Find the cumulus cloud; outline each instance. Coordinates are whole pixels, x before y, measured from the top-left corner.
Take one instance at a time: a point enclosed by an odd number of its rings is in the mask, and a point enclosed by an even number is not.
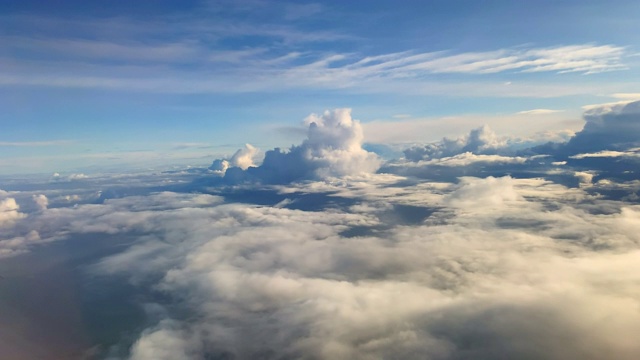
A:
[[[39,210],[45,210],[49,204],[48,198],[43,194],[39,194],[37,195],[33,195],[32,198],[34,202]]]
[[[575,177],[578,178],[581,186],[587,186],[592,184],[593,179],[595,175],[593,172],[592,172],[579,171],[574,173]]]
[[[523,199],[516,191],[513,186],[514,182],[510,176],[500,178],[488,177],[484,179],[472,178],[461,178],[458,188],[445,198],[445,202],[450,205],[459,208],[467,209],[474,208],[485,209],[488,207],[502,206],[506,201],[515,201]]]
[[[0,228],[3,227],[10,226],[20,219],[27,216],[19,211],[19,206],[14,198],[8,197],[0,200]]]
[[[72,182],[86,179],[89,177],[88,176],[82,173],[75,173],[65,176],[61,175],[61,174],[56,172],[52,174],[52,180],[58,182]]]
[[[639,144],[638,135],[640,132],[640,101],[634,102],[609,105],[604,105],[588,109],[584,114],[584,118],[586,122],[585,127],[570,140],[567,146],[574,150],[582,149],[590,152],[608,149],[609,150],[614,150],[626,147],[630,144]]]
[[[249,144],[245,144],[245,146],[237,151],[228,159],[216,159],[209,168],[211,170],[220,174],[224,174],[229,167],[237,167],[243,170],[245,170],[250,167],[255,166],[254,161],[256,156],[259,150],[253,146]]]
[[[559,137],[553,138],[552,134],[546,134],[547,140],[562,141],[557,143],[549,142],[544,145],[533,146],[536,142],[540,143],[542,139],[511,139],[497,136],[491,129],[486,126],[472,130],[468,135],[455,139],[444,138],[440,142],[423,145],[413,146],[403,151],[407,160],[416,162],[455,157],[460,154],[469,153],[477,155],[497,155],[510,157],[517,154],[521,155],[546,154],[553,156],[557,161],[572,160],[581,160],[585,166],[602,166],[594,161],[587,162],[596,158],[617,157],[630,161],[638,158],[640,126],[640,101],[624,101],[615,103],[586,106],[583,117],[585,121],[583,129],[575,134],[568,132]],[[538,109],[528,114],[545,113],[544,109]]]
[[[473,130],[467,135],[456,139],[443,138],[440,142],[429,144],[422,146],[415,146],[404,150],[405,158],[412,161],[428,160],[446,157],[449,157],[468,152],[476,154],[495,154],[501,149],[507,147],[507,141],[498,137],[487,125]]]
[[[638,133],[640,135],[640,101],[624,101],[614,103],[586,106],[583,117],[585,121],[583,129],[575,134],[566,144],[548,144],[533,149],[538,152],[552,154],[558,157],[565,158],[572,157],[578,159],[592,158],[597,156],[579,155],[582,154],[599,153],[603,158],[606,154],[613,155],[612,151],[622,152],[639,147]]]
[[[332,111],[326,111],[321,115],[312,114],[304,120],[308,127],[307,137],[301,145],[293,146],[285,152],[278,148],[266,152],[262,165],[255,167],[249,167],[245,170],[238,168],[230,167],[226,170],[225,179],[232,182],[253,181],[265,183],[285,183],[298,180],[319,179],[334,176],[341,176],[374,172],[380,165],[380,160],[376,154],[369,152],[362,148],[363,136],[362,128],[358,120],[351,119],[351,109],[336,109]],[[217,170],[224,167],[214,163]]]
[[[640,101],[631,102],[627,101],[614,103],[586,106],[583,117],[585,121],[584,127],[567,141],[563,143],[549,143],[521,150],[518,154],[530,156],[535,154],[548,156],[552,160],[550,164],[564,164],[571,168],[564,172],[567,176],[576,172],[594,174],[589,182],[586,175],[577,176],[580,185],[585,185],[593,181],[597,182],[603,179],[607,179],[617,182],[632,181],[637,179],[637,169],[640,164],[640,158],[638,151],[640,144],[638,137],[640,133]],[[548,170],[549,175],[553,170]]]

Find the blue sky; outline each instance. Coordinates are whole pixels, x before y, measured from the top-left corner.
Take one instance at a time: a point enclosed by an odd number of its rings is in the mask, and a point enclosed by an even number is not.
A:
[[[484,1],[438,1],[297,2],[257,1],[141,1],[135,2],[25,1],[0,4],[0,169],[3,174],[99,170],[111,166],[153,166],[176,163],[205,164],[250,142],[264,151],[275,146],[287,147],[302,138],[301,121],[310,113],[348,106],[364,124],[365,140],[382,143],[426,142],[462,133],[487,122],[500,134],[527,137],[543,131],[579,130],[582,106],[638,98],[640,4],[636,1]]]

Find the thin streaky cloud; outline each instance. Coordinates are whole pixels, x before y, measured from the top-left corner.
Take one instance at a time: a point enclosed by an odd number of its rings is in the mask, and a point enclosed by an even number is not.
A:
[[[539,115],[542,114],[550,114],[554,113],[563,112],[563,110],[543,109],[531,109],[533,110],[529,110],[517,112],[517,114]]]
[[[78,88],[105,88],[160,92],[182,92],[180,88],[188,88],[190,92],[235,92],[303,88],[354,89],[359,87],[370,89],[373,82],[384,88],[416,82],[425,86],[437,73],[455,73],[461,76],[507,72],[548,72],[555,73],[574,72],[586,74],[624,69],[622,62],[624,48],[611,45],[599,46],[581,45],[527,50],[507,49],[478,53],[462,53],[448,56],[446,52],[413,53],[403,52],[364,57],[353,53],[277,53],[263,48],[259,49],[230,50],[217,53],[212,51],[202,59],[202,65],[186,69],[179,66],[180,61],[156,67],[122,66],[93,63],[89,66],[80,66],[77,60],[67,64],[47,61],[31,61],[23,62],[4,59],[3,63],[11,65],[11,73],[0,74],[0,85],[27,85]],[[174,48],[156,47],[158,53],[170,53],[170,57],[174,56],[173,49],[190,52],[197,50],[182,46]],[[212,60],[225,61],[227,66],[212,69],[205,65]],[[49,74],[52,65],[57,69],[56,75]],[[563,58],[563,51],[576,53]],[[136,50],[128,55],[134,56],[141,54]],[[508,92],[516,91],[511,87]]]
[[[610,96],[618,99],[629,100],[636,100],[640,99],[640,93],[615,93]]]

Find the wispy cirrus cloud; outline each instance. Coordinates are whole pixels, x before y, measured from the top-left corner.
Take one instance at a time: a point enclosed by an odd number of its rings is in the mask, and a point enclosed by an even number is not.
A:
[[[574,44],[559,46],[523,46],[496,48],[485,51],[466,51],[462,49],[446,49],[408,48],[404,51],[373,50],[361,46],[362,39],[344,30],[318,25],[318,20],[332,9],[317,4],[297,5],[253,2],[217,2],[181,15],[164,15],[139,21],[129,17],[99,18],[73,17],[63,19],[38,15],[0,16],[0,43],[0,86],[18,86],[96,89],[161,93],[227,93],[287,91],[292,89],[341,90],[361,93],[380,92],[459,95],[457,96],[541,97],[624,91],[619,87],[573,86],[572,82],[524,84],[528,73],[544,73],[548,76],[567,73],[588,74],[628,69],[625,59],[629,52],[626,47],[613,44]],[[491,84],[497,73],[512,76],[507,87],[503,78]]]
[[[387,54],[371,57],[356,58],[346,65],[336,65],[345,59],[345,56],[331,55],[309,64],[292,69],[292,71],[321,70],[338,73],[342,75],[363,76],[369,75],[397,77],[402,78],[441,73],[487,74],[512,71],[521,72],[553,72],[558,73],[575,72],[589,74],[600,72],[627,69],[622,60],[626,48],[613,45],[594,45],[587,44],[546,48],[516,49],[502,49],[484,52],[465,52],[456,54],[451,51],[445,51],[422,53],[406,52]]]
[[[594,87],[567,84],[491,83],[491,74],[506,73],[517,77],[526,72],[566,73],[571,72],[586,74],[625,69],[623,62],[624,48],[611,45],[599,46],[584,45],[544,49],[508,49],[478,53],[429,52],[425,53],[404,52],[371,56],[365,56],[353,53],[283,52],[265,48],[234,50],[208,50],[194,44],[176,43],[169,45],[156,45],[140,49],[111,43],[71,42],[59,42],[70,47],[68,54],[79,51],[85,55],[67,58],[65,62],[50,62],[42,59],[29,61],[7,58],[0,60],[10,72],[0,72],[0,86],[34,86],[80,88],[96,88],[116,90],[173,93],[211,93],[279,91],[294,89],[339,89],[360,92],[401,92],[464,95],[542,97],[581,94],[603,89],[601,85]],[[127,50],[113,56],[110,64],[95,59],[98,55],[110,53],[110,48]],[[442,73],[454,74],[459,77],[455,83],[437,78]],[[576,51],[577,53],[564,59],[560,53]],[[125,67],[114,63],[122,60],[130,61]],[[189,67],[183,67],[185,61],[191,62]],[[144,65],[150,61],[154,66]]]
[[[527,110],[518,112],[517,114],[531,115],[550,114],[561,112],[564,110],[543,109],[533,109],[531,110]]]

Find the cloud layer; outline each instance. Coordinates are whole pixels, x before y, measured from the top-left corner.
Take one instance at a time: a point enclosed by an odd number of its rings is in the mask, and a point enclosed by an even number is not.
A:
[[[37,232],[44,242],[90,234],[103,234],[117,238],[134,235],[138,239],[120,252],[97,261],[91,267],[92,277],[120,277],[139,290],[158,294],[154,304],[147,304],[149,322],[130,345],[130,352],[102,349],[109,356],[136,359],[236,358],[286,358],[373,359],[394,357],[430,359],[499,358],[598,359],[612,354],[621,359],[635,359],[640,353],[634,334],[640,333],[637,296],[640,270],[636,261],[640,251],[640,207],[625,202],[605,200],[580,188],[571,189],[543,179],[518,179],[510,177],[463,178],[457,183],[430,182],[383,174],[365,174],[261,189],[290,201],[273,200],[273,206],[227,203],[219,196],[166,192],[107,200],[103,203],[61,208],[42,208],[15,222],[16,231]],[[320,209],[311,211],[295,206],[309,196]],[[420,213],[424,215],[409,222],[399,220]]]
[[[515,157],[509,142],[482,127],[459,139],[411,148],[405,160],[388,162],[378,171],[381,159],[362,148],[362,128],[346,108],[307,117],[307,139],[287,151],[269,150],[260,165],[254,165],[256,149],[248,146],[208,170],[171,174],[147,174],[139,176],[86,177],[79,181],[49,181],[43,184],[13,184],[14,190],[0,192],[0,253],[5,259],[66,241],[80,242],[98,238],[115,243],[113,249],[73,269],[82,269],[90,284],[116,280],[132,292],[127,301],[146,316],[126,330],[128,335],[94,344],[93,353],[112,359],[266,358],[353,359],[539,359],[637,359],[640,355],[640,315],[638,311],[640,288],[640,183],[632,165],[637,161],[636,129],[637,103],[588,110],[585,128],[567,143],[548,147],[556,152],[541,156],[530,149]],[[592,144],[582,152],[559,161],[561,148],[577,151],[584,138],[610,143]],[[591,168],[595,160],[610,163]]]

